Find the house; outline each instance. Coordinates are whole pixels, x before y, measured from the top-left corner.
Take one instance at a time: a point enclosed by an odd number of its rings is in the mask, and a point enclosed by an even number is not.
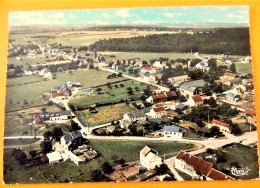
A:
[[[182,151],[180,151],[177,155],[174,162],[174,167],[179,170],[195,179],[206,180],[233,180],[233,178],[213,168],[213,164],[209,162],[195,156],[191,155],[186,152]]]
[[[182,138],[184,133],[187,131],[185,129],[180,127],[176,125],[165,125],[163,129],[163,134],[165,138]]]
[[[203,104],[203,100],[200,95],[197,95],[190,97],[187,102],[187,105],[191,106],[195,106],[202,105]]]
[[[226,93],[225,100],[232,103],[236,103],[239,99],[240,98],[239,95],[230,93],[228,93],[227,95]]]
[[[176,106],[175,110],[185,111],[188,107],[188,106],[182,103],[180,103]]]
[[[51,101],[55,103],[59,103],[65,100],[66,100],[67,97],[66,97],[64,92],[60,92],[62,93],[51,93],[49,100],[50,101]]]
[[[37,117],[33,120],[33,124],[38,125],[39,124],[43,124],[44,122],[44,120],[42,118],[38,117]]]
[[[52,74],[48,68],[44,67],[41,71],[38,72],[39,75],[44,78],[52,79]]]
[[[146,120],[146,116],[144,112],[142,111],[129,111],[131,112],[126,112],[123,116],[123,120],[128,121],[130,124],[135,122],[140,123],[145,122]]]
[[[243,115],[247,118],[256,117],[256,111],[252,109],[247,109],[245,110]]]
[[[159,155],[158,152],[153,149],[149,148],[150,147],[146,146],[140,151],[140,162],[141,166],[145,168],[150,171],[151,170],[155,169],[155,168],[160,166],[162,163],[162,159]]]
[[[56,151],[55,152],[47,153],[46,155],[48,159],[49,163],[49,164],[53,164],[58,163],[63,160],[62,159],[62,158],[60,153]]]
[[[141,72],[141,74],[145,74],[143,73],[149,72],[151,74],[156,74],[157,70],[157,68],[155,67],[142,67]]]
[[[168,114],[165,108],[163,107],[156,107],[158,108],[153,108],[150,110],[151,111],[147,113],[148,116],[154,118],[161,118]]]
[[[168,78],[168,81],[171,83],[181,82],[185,82],[190,80],[190,77],[187,75],[181,75],[183,76],[178,76],[170,78]]]
[[[164,95],[164,93],[156,95],[153,95],[147,98],[146,101],[147,102],[155,104],[161,102],[166,102],[164,101],[175,99],[173,98],[177,97],[177,95],[175,91],[168,91],[167,93],[166,91]]]
[[[51,114],[50,117],[49,122],[61,123],[65,123],[66,122],[70,119],[76,118],[74,117],[76,116],[72,115],[71,111],[67,110],[69,111],[62,111],[59,113],[54,114],[56,115]]]
[[[246,79],[251,78],[254,76],[252,74],[248,73],[244,73],[246,72],[242,73],[238,74],[238,76],[242,79]]]
[[[80,131],[76,130],[78,131],[74,131],[68,134],[62,136],[60,140],[60,144],[63,149],[65,150],[69,150],[69,151],[74,149],[77,148],[83,144],[84,140]]]
[[[141,78],[144,82],[148,82],[151,83],[155,82],[155,77],[151,74],[149,72],[145,72],[147,73],[141,74]]]
[[[222,75],[221,79],[226,80],[232,80],[238,77],[238,75],[233,73],[227,72],[225,72],[223,76]]]
[[[29,75],[33,75],[33,72],[31,70],[27,69],[25,70],[24,71],[24,75],[29,76]]]
[[[208,71],[209,70],[208,61],[207,59],[203,59],[203,60],[195,65],[195,68],[202,70],[204,73],[204,71]]]
[[[88,88],[88,89],[81,91],[80,94],[83,94],[87,96],[91,96],[91,94],[95,91],[92,89]]]
[[[213,119],[211,123],[209,124],[208,125],[209,129],[210,128],[214,126],[217,126],[222,133],[231,133],[232,129],[232,128],[229,124],[222,122],[218,120]]]
[[[234,80],[225,80],[224,83],[224,85],[226,85],[230,87],[233,86],[234,82]]]
[[[199,89],[196,87],[186,84],[180,84],[178,88],[179,92],[183,95],[188,98],[192,96],[200,94],[199,93]]]
[[[231,57],[227,57],[223,60],[227,63],[233,63],[234,61],[235,60]]]

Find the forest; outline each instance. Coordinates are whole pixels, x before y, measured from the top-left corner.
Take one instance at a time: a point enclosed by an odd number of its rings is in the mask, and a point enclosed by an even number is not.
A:
[[[90,45],[89,49],[93,50],[102,51],[116,51],[139,52],[179,52],[184,53],[191,52],[197,52],[211,54],[222,54],[222,53],[230,55],[250,55],[249,28],[224,28],[220,29],[216,29],[211,31],[203,32],[196,32],[193,34],[184,33],[164,34],[154,34],[145,36],[141,36],[129,38],[117,38],[100,40]]]

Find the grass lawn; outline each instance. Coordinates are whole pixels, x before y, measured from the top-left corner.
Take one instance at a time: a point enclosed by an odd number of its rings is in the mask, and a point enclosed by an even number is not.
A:
[[[31,143],[32,144],[40,140],[39,138],[33,139],[28,139],[22,138],[20,139],[5,139],[4,142],[4,146],[16,146],[23,145],[27,145]]]
[[[241,130],[244,134],[244,132],[249,132],[250,130],[250,125],[245,123],[240,123],[242,124],[238,124],[238,128],[239,126]],[[251,125],[251,131],[257,130],[255,129],[257,128],[253,125]]]
[[[129,74],[128,69],[129,71],[130,67],[128,67],[124,68],[125,71],[124,71],[121,69],[119,70],[122,74],[129,75],[134,77],[139,77],[134,75],[136,74],[134,72],[136,70],[138,70],[138,75],[140,74],[141,70],[141,68],[139,67],[132,67],[133,70],[133,74]]]
[[[126,81],[116,84],[111,84],[112,88],[113,89],[110,89],[106,86],[99,87],[102,89],[100,95],[96,90],[92,96],[85,96],[75,97],[70,100],[70,104],[76,107],[81,107],[85,108],[97,103],[102,104],[110,103],[119,102],[126,99],[133,98],[137,100],[143,93],[143,88],[144,90],[147,86],[147,85],[136,81]],[[133,95],[128,95],[127,87],[131,87],[133,92]],[[120,87],[120,84],[124,84],[124,87]],[[138,87],[140,91],[138,91],[134,88]],[[115,85],[119,86],[117,89]],[[151,87],[152,89],[156,87]]]
[[[224,155],[227,160],[226,162],[218,163],[215,162],[217,161],[213,161],[214,167],[218,170],[222,171],[226,171],[227,169],[232,167],[230,163],[237,162],[240,167],[244,168],[248,167],[250,169],[248,173],[248,175],[236,177],[229,173],[229,175],[235,178],[242,179],[252,179],[259,178],[259,173],[258,154],[257,149],[252,148],[242,145],[235,145],[221,150],[224,154]],[[208,155],[209,154],[204,153],[200,155],[200,156],[204,157]]]
[[[237,72],[245,72],[253,74],[252,73],[252,63],[235,63],[237,70]]]
[[[81,83],[83,87],[94,87],[94,86],[106,84],[109,81],[105,78],[110,74],[104,71],[90,70],[77,70],[70,74],[66,72],[62,72],[56,73],[56,79],[49,80],[45,81],[41,78],[35,75],[21,77],[17,78],[7,79],[7,86],[6,105],[6,111],[20,109],[23,103],[24,99],[28,101],[30,105],[33,102],[33,106],[45,104],[42,98],[42,93],[49,91],[54,87],[59,86],[63,84],[68,81],[82,82]],[[116,78],[112,80],[114,82],[126,79],[120,76],[120,78]],[[17,105],[18,100],[20,102],[20,106]],[[10,102],[12,99],[12,105]]]
[[[196,80],[188,82],[186,82],[184,83],[195,87],[199,87],[199,88],[204,86],[206,82],[202,79],[198,80]]]
[[[156,142],[134,141],[107,141],[92,140],[89,146],[98,151],[103,155],[99,158],[91,161],[78,166],[71,162],[63,162],[54,165],[42,164],[27,168],[18,164],[11,155],[12,149],[4,149],[4,180],[6,184],[15,183],[26,183],[65,182],[66,179],[73,182],[86,182],[91,180],[90,175],[92,171],[96,169],[100,169],[103,162],[109,162],[113,164],[112,156],[116,155],[119,159],[123,158],[127,161],[125,162],[139,160],[139,153],[142,148],[147,145],[158,151],[161,155],[187,149],[194,147],[188,144],[169,142]],[[31,180],[29,179],[31,176]]]
[[[189,138],[201,138],[201,136],[189,130],[188,130],[184,133],[184,137]]]
[[[184,180],[189,180],[187,181],[192,180],[192,177],[185,173],[175,168],[175,169],[178,173]]]

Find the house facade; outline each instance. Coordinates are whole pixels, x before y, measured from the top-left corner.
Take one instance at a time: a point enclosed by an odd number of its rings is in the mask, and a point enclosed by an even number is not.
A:
[[[158,152],[153,149],[152,149],[147,146],[145,146],[140,152],[140,162],[141,166],[145,168],[150,171],[151,170],[156,168],[157,165],[159,167],[162,163],[162,159],[159,155]]]
[[[203,100],[200,95],[197,95],[190,97],[187,102],[187,105],[191,106],[195,106],[202,105],[203,104]]]
[[[187,131],[185,129],[180,127],[176,125],[165,125],[163,129],[163,136],[166,138],[182,138],[184,133]]]
[[[232,128],[229,124],[222,122],[218,120],[213,119],[212,122],[207,126],[210,128],[214,126],[217,126],[221,132],[225,134],[226,133],[231,133],[232,129]]]

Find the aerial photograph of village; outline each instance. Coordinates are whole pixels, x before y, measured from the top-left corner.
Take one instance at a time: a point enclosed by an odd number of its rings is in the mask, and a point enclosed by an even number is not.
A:
[[[5,113],[3,174],[5,184],[95,182],[197,181],[234,180],[259,179],[259,173],[255,99],[249,29],[249,6],[181,6],[177,7],[123,8],[8,12],[9,26],[7,75]]]

